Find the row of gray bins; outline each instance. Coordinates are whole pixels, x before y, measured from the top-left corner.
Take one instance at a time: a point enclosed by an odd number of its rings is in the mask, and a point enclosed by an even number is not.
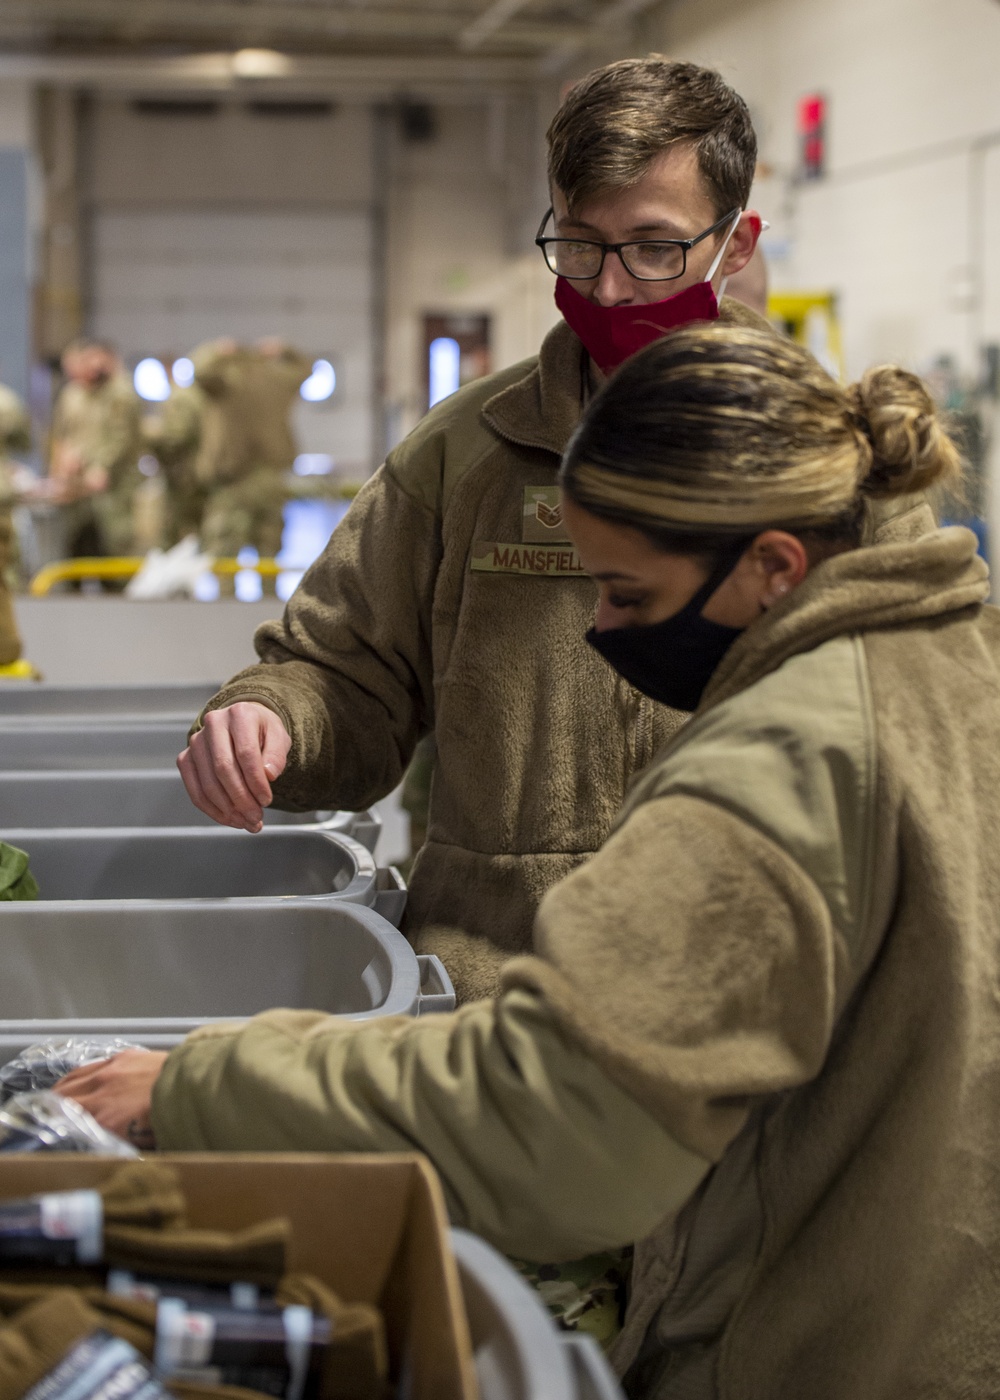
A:
[[[26,851],[41,893],[38,901],[0,904],[0,1064],[41,1038],[82,1034],[117,1035],[153,1047],[170,1048],[201,1023],[244,1018],[272,1006],[313,1008],[359,1019],[392,1014],[422,1014],[454,1008],[454,989],[438,958],[417,955],[399,930],[406,900],[405,885],[395,868],[378,868],[373,855],[381,824],[371,812],[268,813],[264,830],[256,835],[220,827],[198,813],[187,797],[174,764],[192,721],[215,687],[182,685],[79,688],[21,682],[0,684],[0,838]]]
[[[371,812],[266,813],[265,829],[256,836],[216,826],[191,806],[174,765],[192,720],[216,687],[183,685],[78,688],[0,681],[0,838],[27,850],[42,895],[36,903],[0,903],[0,1064],[37,1040],[72,1035],[112,1035],[157,1048],[170,1048],[199,1024],[246,1017],[273,1005],[318,1009],[358,1019],[454,1009],[454,990],[438,958],[417,956],[398,928],[406,902],[406,888],[395,869],[378,869],[373,855],[381,825]],[[558,1333],[538,1297],[499,1253],[475,1236],[457,1230],[451,1233],[468,1316],[482,1400],[624,1400],[597,1344],[585,1336]]]

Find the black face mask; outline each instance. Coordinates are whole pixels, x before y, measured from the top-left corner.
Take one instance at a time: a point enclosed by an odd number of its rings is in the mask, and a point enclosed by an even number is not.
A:
[[[707,684],[724,656],[743,629],[718,624],[703,617],[700,612],[709,599],[734,569],[750,543],[745,539],[725,553],[706,582],[680,611],[658,623],[587,632],[586,639],[624,679],[644,694],[661,703],[683,711],[692,711],[697,708]]]

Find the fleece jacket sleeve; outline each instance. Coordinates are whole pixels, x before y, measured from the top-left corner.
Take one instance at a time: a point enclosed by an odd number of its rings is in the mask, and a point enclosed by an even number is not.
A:
[[[242,1027],[208,1027],[192,1036],[169,1057],[156,1087],[153,1114],[158,1144],[165,1150],[315,1151],[424,1151],[441,1174],[453,1220],[480,1233],[508,1253],[543,1261],[576,1258],[638,1239],[685,1201],[711,1165],[705,1158],[684,1148],[554,1025],[538,997],[516,991],[498,1002],[475,1003],[453,1015],[375,1020],[360,1026],[311,1012],[280,1011],[263,1014]]]
[[[543,998],[552,1016],[606,1071],[690,1150],[717,1160],[744,1125],[754,1102],[809,1082],[824,1064],[837,1012],[853,980],[849,954],[816,881],[777,841],[715,802],[679,793],[639,805],[595,856],[546,893],[534,925],[538,957],[513,959],[504,970],[503,987],[530,989]]]
[[[319,560],[309,570],[287,606],[283,620],[262,625],[254,641],[262,663],[237,674],[208,704],[209,711],[244,701],[262,702],[278,714],[293,740],[286,769],[273,788],[277,807],[294,810],[334,807],[358,810],[368,806],[397,786],[419,737],[433,724],[433,693],[430,637],[433,594],[441,550],[441,524],[432,509],[402,489],[389,469],[384,466],[362,489]]]

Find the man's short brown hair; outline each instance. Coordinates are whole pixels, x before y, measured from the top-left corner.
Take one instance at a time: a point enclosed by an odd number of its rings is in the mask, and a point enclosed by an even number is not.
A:
[[[747,105],[716,71],[654,54],[644,58],[622,60],[593,71],[572,86],[548,129],[550,181],[563,192],[571,210],[599,194],[637,184],[655,158],[671,145],[689,141],[696,151],[699,167],[719,217],[748,203],[756,162],[757,142]]]

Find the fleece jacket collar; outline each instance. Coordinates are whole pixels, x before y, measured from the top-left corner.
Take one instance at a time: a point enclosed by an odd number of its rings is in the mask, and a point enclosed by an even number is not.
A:
[[[488,399],[482,409],[484,419],[499,435],[515,445],[543,450],[561,456],[579,420],[587,394],[589,358],[581,343],[565,321],[559,321],[545,337],[536,363],[525,377]],[[774,333],[770,323],[745,305],[725,297],[720,306],[719,324],[747,326]]]
[[[834,556],[813,569],[800,586],[751,625],[727,653],[708,685],[698,713],[749,687],[793,655],[808,651],[836,636],[923,621],[984,603],[990,591],[987,564],[978,556],[976,535],[963,527],[947,527],[908,542],[872,545]]]

